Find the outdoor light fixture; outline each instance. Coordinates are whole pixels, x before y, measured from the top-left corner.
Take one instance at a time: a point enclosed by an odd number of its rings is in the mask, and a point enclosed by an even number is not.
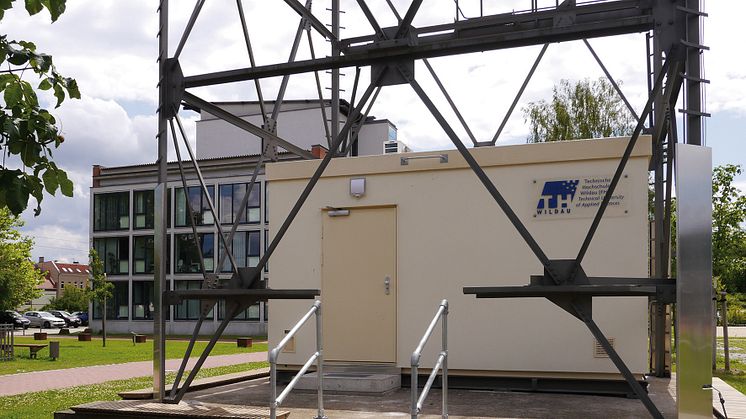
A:
[[[365,193],[365,178],[355,178],[350,180],[350,195],[356,198],[361,198]]]

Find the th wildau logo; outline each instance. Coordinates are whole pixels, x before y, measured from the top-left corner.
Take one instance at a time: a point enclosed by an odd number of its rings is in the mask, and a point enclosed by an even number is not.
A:
[[[537,205],[537,215],[564,214],[570,214],[572,209],[571,206],[580,180],[561,180],[559,181],[549,181],[545,182],[542,192]]]

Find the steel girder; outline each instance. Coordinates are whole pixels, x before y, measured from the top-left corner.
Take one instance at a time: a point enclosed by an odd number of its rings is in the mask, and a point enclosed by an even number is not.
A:
[[[198,0],[174,57],[167,57],[168,0],[161,0],[159,40],[159,179],[156,191],[156,269],[155,304],[154,389],[159,400],[178,402],[212,347],[233,316],[255,301],[270,298],[313,298],[319,290],[265,290],[260,278],[261,272],[330,161],[341,150],[349,151],[355,137],[347,147],[348,135],[367,104],[366,115],[383,85],[408,83],[425,104],[544,267],[544,275],[534,279],[531,285],[517,289],[464,290],[485,297],[545,296],[585,323],[653,416],[660,417],[659,413],[592,319],[590,305],[592,295],[648,295],[665,302],[670,301],[671,284],[655,280],[645,282],[641,279],[605,279],[602,287],[596,279],[586,277],[581,263],[645,121],[649,119],[655,143],[675,142],[675,125],[670,113],[684,79],[700,81],[699,66],[691,63],[693,50],[700,46],[690,39],[699,36],[699,27],[687,24],[686,18],[698,14],[691,0],[621,0],[578,4],[573,0],[567,0],[555,8],[528,11],[507,13],[419,28],[410,26],[423,1],[413,0],[403,19],[388,1],[400,24],[392,28],[381,28],[363,0],[357,1],[375,32],[371,35],[339,40],[339,2],[332,0],[332,30],[327,30],[311,12],[309,0],[304,8],[297,0],[285,0],[301,17],[289,62],[259,66],[255,64],[240,0],[236,0],[252,67],[198,75],[181,75],[178,57],[205,1]],[[540,44],[560,42],[652,30],[656,44],[656,58],[660,63],[664,53],[667,60],[654,72],[656,83],[650,86],[650,94],[618,169],[575,260],[555,260],[546,255],[460,140],[414,77],[414,60]],[[338,90],[333,91],[332,126],[328,139],[330,152],[325,156],[255,268],[234,268],[233,278],[225,284],[220,282],[216,273],[204,272],[205,290],[165,292],[166,171],[168,122],[176,118],[181,100],[205,109],[225,120],[260,137],[264,143],[262,159],[273,156],[271,149],[279,145],[302,158],[310,158],[305,150],[299,149],[276,135],[276,119],[290,74],[332,70],[334,88],[338,89],[339,68],[372,66],[374,77],[359,102],[353,106],[343,127],[335,123],[339,111]],[[219,298],[228,304],[226,316],[181,390],[175,385],[169,399],[165,398],[164,371],[164,306],[184,299],[200,299],[202,313],[186,355],[186,360],[206,314]],[[254,80],[265,121],[262,127],[251,125],[188,92],[184,89],[249,80]],[[295,61],[301,31],[312,28],[332,42],[331,57]],[[259,80],[283,75],[283,82],[271,118],[266,114]],[[706,115],[696,109],[687,113],[689,125],[696,128],[696,119]],[[431,66],[427,65],[444,95],[449,96]],[[448,101],[468,132],[468,128],[453,101]],[[609,74],[586,40],[588,47],[609,78]],[[665,181],[655,178],[670,192],[670,176]],[[688,142],[701,144],[697,133]],[[230,240],[226,240],[223,252],[230,252]],[[655,147],[654,158],[660,158],[661,148]],[[177,374],[179,381],[184,371],[185,361]],[[256,179],[257,166],[252,177],[252,187]],[[518,97],[530,79],[529,73]],[[531,71],[535,69],[541,58],[541,53]],[[174,140],[177,133],[171,121]],[[699,92],[688,92],[691,99]],[[198,173],[198,161],[192,160]],[[314,49],[309,35],[309,48]]]

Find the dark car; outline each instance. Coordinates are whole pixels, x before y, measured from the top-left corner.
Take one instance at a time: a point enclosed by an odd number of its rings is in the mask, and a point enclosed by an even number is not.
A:
[[[0,324],[12,324],[14,328],[18,327],[26,329],[30,326],[30,321],[16,312],[11,310],[7,310],[5,311],[0,311]]]
[[[81,321],[81,325],[86,326],[88,326],[89,322],[89,319],[88,312],[83,311],[79,311],[77,312],[73,312],[72,315],[79,318]]]
[[[65,325],[68,327],[76,327],[81,325],[81,321],[80,319],[65,311],[59,310],[51,310],[49,311],[52,315],[65,321]]]

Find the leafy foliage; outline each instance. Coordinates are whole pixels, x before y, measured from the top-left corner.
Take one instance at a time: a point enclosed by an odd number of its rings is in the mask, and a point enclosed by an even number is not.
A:
[[[71,284],[65,284],[62,295],[58,298],[52,298],[49,304],[43,309],[65,310],[70,312],[81,311],[87,311],[90,298],[88,289],[80,288]]]
[[[588,79],[581,80],[576,83],[563,79],[553,89],[553,97],[551,103],[544,100],[530,103],[522,109],[524,120],[529,123],[530,132],[527,142],[532,143],[631,135],[636,121],[610,83],[604,77],[592,81]]]
[[[104,270],[104,266],[95,249],[91,248],[89,251],[89,268],[91,275],[91,282],[92,288],[89,294],[90,300],[95,302],[102,303],[106,300],[113,297],[112,291],[115,286],[107,280]]]
[[[23,222],[6,208],[0,208],[0,310],[11,310],[41,295],[41,291],[36,287],[43,282],[44,276],[42,272],[38,270],[30,260],[33,243],[33,239],[21,235],[17,228],[23,227]]]
[[[35,43],[21,40],[9,40],[6,35],[0,35],[0,66],[7,65],[8,70],[0,73],[0,89],[4,102],[0,107],[0,151],[4,155],[0,167],[0,207],[7,206],[16,216],[25,210],[31,196],[37,201],[36,215],[40,214],[44,191],[54,196],[58,189],[64,196],[73,196],[73,185],[66,172],[58,167],[52,159],[54,149],[65,142],[56,125],[57,121],[48,110],[40,107],[36,92],[29,81],[22,78],[28,69],[39,78],[38,89],[45,91],[50,90],[56,99],[55,107],[59,107],[66,97],[80,99],[80,93],[76,81],[60,74],[54,66],[52,56],[37,51]],[[54,23],[65,10],[65,0],[25,0],[26,10],[31,16],[46,8],[49,12]],[[0,22],[4,16],[5,10],[12,8],[14,0],[0,0]],[[6,164],[6,157],[14,157],[20,161],[12,166],[21,168],[9,168]]]
[[[712,254],[714,287],[716,291],[725,291],[729,293],[739,293],[746,292],[746,231],[743,226],[746,222],[746,195],[734,186],[733,182],[736,176],[742,173],[741,165],[727,164],[713,168],[712,183]],[[676,276],[676,230],[677,226],[675,198],[672,203],[671,227],[672,261],[671,268],[672,276]],[[734,310],[739,306],[734,304]]]
[[[743,172],[740,165],[727,164],[715,168],[713,172],[713,215],[712,249],[713,255],[713,276],[719,279],[728,292],[746,292],[746,230],[742,227],[746,221],[746,196],[733,185],[734,178]]]

